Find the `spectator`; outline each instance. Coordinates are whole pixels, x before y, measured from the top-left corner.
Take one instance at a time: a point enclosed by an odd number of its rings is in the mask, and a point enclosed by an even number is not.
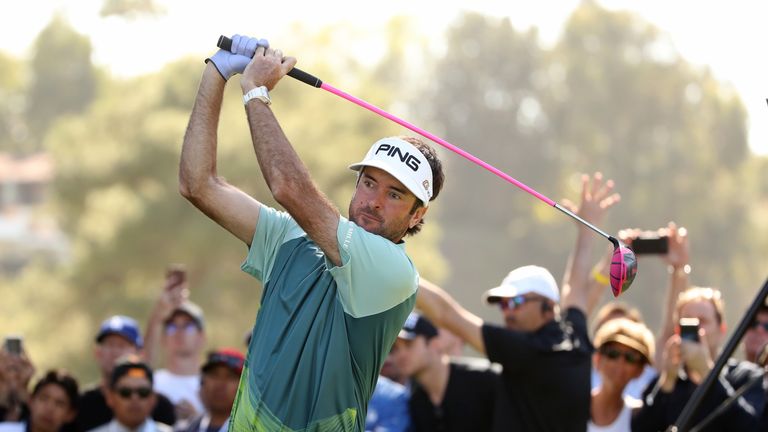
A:
[[[692,394],[710,372],[726,334],[723,302],[720,291],[711,288],[693,287],[681,293],[674,307],[673,323],[680,318],[695,318],[699,320],[699,341],[682,340],[679,334],[674,334],[667,339],[659,368],[660,376],[650,383],[643,395],[643,406],[632,420],[632,431],[652,431],[663,430],[676,421]],[[757,430],[765,404],[765,392],[757,380],[750,388],[724,411],[712,419],[703,431],[735,430],[742,431]],[[754,378],[761,376],[762,371],[752,363],[730,359],[691,419],[691,425],[698,424],[737,390]]]
[[[591,405],[591,416],[588,426],[588,432],[630,431],[632,410],[640,407],[641,401],[625,394],[625,388],[631,380],[637,379],[643,372],[645,365],[650,363],[654,356],[655,341],[652,333],[644,324],[625,318],[615,318],[608,321],[598,330],[594,339],[594,345],[597,350],[594,356],[594,365],[601,378],[600,385],[592,390]]]
[[[465,364],[453,363],[445,352],[443,341],[438,336],[438,331],[429,320],[413,312],[406,321],[393,348],[397,366],[412,380],[409,408],[413,432],[444,431],[491,431],[495,421],[494,411],[497,395],[501,385],[498,373],[486,368],[482,369],[472,368]]]
[[[390,379],[380,374],[368,407],[365,428],[365,432],[402,432],[409,431],[410,421],[408,409],[408,391],[405,386]]]
[[[138,354],[143,345],[143,340],[137,323],[134,319],[124,316],[113,316],[102,323],[95,339],[96,343],[94,354],[100,370],[100,381],[86,389],[80,397],[78,414],[76,420],[76,427],[78,431],[86,431],[107,423],[113,418],[113,413],[107,402],[106,397],[110,389],[109,384],[117,359],[130,354]],[[153,413],[153,418],[162,423],[172,424],[176,421],[173,406],[165,396],[157,395],[157,403]]]
[[[144,353],[150,364],[157,365],[160,355],[164,357],[166,368],[159,369],[154,373],[155,391],[164,395],[175,405],[177,420],[190,419],[203,411],[203,407],[199,393],[201,380],[200,375],[200,363],[206,345],[205,322],[202,309],[187,299],[187,286],[186,277],[179,277],[170,272],[166,278],[165,287],[154,307],[146,331],[147,346]]]
[[[749,328],[746,332],[743,341],[746,360],[761,366],[765,366],[765,358],[761,359],[761,354],[764,353],[764,349],[768,346],[768,304],[764,303],[759,308],[754,319]]]
[[[228,431],[229,416],[236,396],[240,378],[244,365],[245,358],[238,350],[231,348],[224,348],[209,353],[206,361],[202,368],[200,392],[200,397],[204,408],[203,412],[184,425],[174,429],[178,432],[192,432],[205,431],[224,432]]]
[[[76,379],[65,371],[51,370],[36,383],[29,400],[29,409],[30,413],[28,422],[10,423],[0,423],[0,432],[57,432],[65,430],[65,425],[73,420],[77,412],[78,394],[78,385]]]
[[[232,414],[232,427],[242,431],[256,428],[301,430],[330,428],[363,431],[367,407],[384,360],[416,298],[418,273],[404,250],[404,238],[420,231],[429,203],[438,195],[442,182],[442,167],[435,151],[428,144],[411,137],[391,137],[376,141],[362,161],[349,167],[358,173],[347,220],[317,187],[271,110],[268,93],[293,67],[297,60],[267,46],[266,41],[237,36],[233,40],[233,53],[222,49],[210,58],[203,75],[183,143],[179,176],[181,193],[199,209],[250,247],[242,268],[263,284],[261,303],[248,354],[248,364]],[[218,122],[227,78],[242,71],[241,83],[253,146],[270,196],[252,198],[217,175],[216,151]],[[276,200],[286,211],[281,212],[258,201],[262,199]]]
[[[9,352],[6,345],[0,351],[0,422],[19,422],[28,419],[29,413],[27,402],[29,398],[28,390],[31,379],[34,374],[35,369],[24,349],[20,347],[18,352]]]
[[[506,324],[506,328],[485,324],[483,320],[465,309],[439,287],[422,280],[417,301],[418,306],[438,327],[446,327],[492,361],[501,364],[503,368],[502,377],[507,389],[508,402],[506,411],[510,414],[513,425],[510,430],[543,432],[550,431],[585,431],[589,419],[591,354],[593,349],[589,340],[585,313],[588,299],[587,287],[590,270],[589,262],[594,234],[586,227],[579,224],[576,246],[567,264],[564,279],[562,298],[554,278],[546,269],[534,266],[520,267],[510,272],[501,285],[485,293],[486,303],[500,305]],[[566,204],[575,214],[592,223],[598,223],[608,208],[618,201],[618,195],[612,193],[613,181],[603,182],[599,173],[594,176],[591,186],[587,175],[583,177],[581,205],[577,208],[570,203]]]
[[[603,326],[615,319],[627,319],[645,326],[642,316],[637,309],[619,301],[616,301],[605,304],[598,312],[593,322],[593,333],[597,334]],[[630,397],[635,400],[640,400],[643,392],[651,380],[657,375],[657,371],[651,365],[653,358],[643,364],[641,375],[630,380],[624,387],[623,394]],[[595,362],[593,362],[591,384],[593,394],[601,385],[602,379]],[[655,339],[654,342],[654,348],[651,352],[655,351]]]
[[[151,414],[157,402],[157,395],[153,390],[153,376],[151,368],[137,356],[129,355],[118,360],[111,375],[107,392],[107,403],[114,413],[114,418],[108,423],[91,430],[91,432],[171,432],[172,428],[168,425],[153,420]]]

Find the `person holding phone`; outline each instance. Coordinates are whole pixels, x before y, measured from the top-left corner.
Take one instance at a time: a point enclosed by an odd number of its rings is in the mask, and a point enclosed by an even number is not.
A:
[[[206,346],[205,320],[202,308],[189,300],[189,287],[186,267],[180,264],[171,264],[166,269],[164,285],[152,310],[145,333],[145,346],[144,355],[150,365],[157,369],[154,375],[154,389],[168,398],[174,404],[177,420],[188,420],[202,412],[204,408],[199,394],[201,381],[200,366]],[[164,358],[164,367],[160,368],[160,358]]]
[[[633,418],[632,431],[651,431],[664,430],[675,422],[693,393],[711,371],[726,335],[723,298],[720,290],[695,286],[681,292],[674,306],[673,322],[677,322],[675,333],[666,340],[659,369],[660,375],[649,384],[643,395],[643,405]],[[726,430],[753,431],[758,429],[767,398],[760,379],[755,384],[748,387],[745,393],[720,414],[712,419],[702,431],[721,431]],[[713,388],[692,419],[691,425],[698,424],[743,386],[763,372],[751,362],[729,359]]]
[[[4,339],[2,350],[0,348],[0,421],[19,421],[27,418],[29,414],[28,407],[26,403],[29,397],[28,388],[35,371],[34,367],[26,353],[23,344],[23,340],[20,336],[10,335]]]

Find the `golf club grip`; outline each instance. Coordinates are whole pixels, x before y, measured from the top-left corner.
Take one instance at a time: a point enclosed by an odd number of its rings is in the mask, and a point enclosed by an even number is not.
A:
[[[321,88],[323,82],[318,78],[300,69],[294,67],[293,69],[288,72],[289,76],[313,87]],[[220,34],[217,44],[218,47],[227,51],[231,52],[232,42],[230,38]]]

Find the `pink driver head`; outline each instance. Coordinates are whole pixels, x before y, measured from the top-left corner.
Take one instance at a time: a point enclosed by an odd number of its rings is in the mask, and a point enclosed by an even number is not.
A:
[[[610,282],[614,298],[628,290],[635,277],[637,270],[637,260],[633,251],[619,242],[614,249],[610,270]]]

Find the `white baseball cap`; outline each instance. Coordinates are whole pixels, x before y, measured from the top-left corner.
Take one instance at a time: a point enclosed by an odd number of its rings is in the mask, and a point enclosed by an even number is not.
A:
[[[366,166],[376,167],[385,171],[394,177],[399,181],[427,206],[433,194],[433,182],[431,166],[425,156],[412,144],[398,137],[387,137],[374,143],[362,161],[349,166],[351,170],[360,171]]]
[[[527,265],[513,270],[504,278],[500,286],[490,289],[484,293],[483,298],[487,304],[491,304],[496,303],[502,299],[509,298],[529,293],[535,293],[547,298],[557,303],[560,298],[559,290],[556,281],[550,272],[543,267],[531,265]]]

